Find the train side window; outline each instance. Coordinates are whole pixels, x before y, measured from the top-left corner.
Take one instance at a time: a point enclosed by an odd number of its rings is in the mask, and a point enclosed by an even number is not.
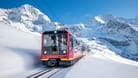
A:
[[[70,36],[70,50],[73,50],[73,38],[74,37]]]

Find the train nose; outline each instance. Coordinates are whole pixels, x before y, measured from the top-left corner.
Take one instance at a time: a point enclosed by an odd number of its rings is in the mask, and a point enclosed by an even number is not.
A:
[[[57,59],[49,59],[47,63],[47,65],[52,67],[57,65]]]

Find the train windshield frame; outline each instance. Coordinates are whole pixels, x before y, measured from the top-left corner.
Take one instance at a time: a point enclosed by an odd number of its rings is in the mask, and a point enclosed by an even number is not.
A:
[[[44,33],[44,39],[43,43],[44,41],[43,45],[44,49],[44,54],[49,55],[67,55],[67,33],[63,32],[58,32],[54,33],[56,32],[52,32],[50,33],[49,31],[48,33]]]

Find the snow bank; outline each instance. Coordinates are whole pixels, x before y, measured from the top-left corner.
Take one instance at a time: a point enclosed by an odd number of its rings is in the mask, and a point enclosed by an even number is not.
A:
[[[40,36],[38,36],[26,33],[27,32],[20,31],[16,29],[11,27],[4,24],[0,24],[0,69],[2,72],[0,73],[0,77],[2,78],[9,77],[13,77],[15,78],[17,75],[18,74],[34,68],[39,67],[40,63],[39,59],[40,51]]]

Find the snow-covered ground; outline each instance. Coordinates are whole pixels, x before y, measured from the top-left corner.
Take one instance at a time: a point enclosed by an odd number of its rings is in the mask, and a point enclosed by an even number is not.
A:
[[[102,56],[98,54],[94,55],[92,55],[86,56],[74,65],[69,71],[64,78],[137,78],[138,76],[137,71],[138,73],[138,67],[136,66],[134,66],[130,65],[117,62],[113,61],[108,58],[107,58],[104,56]]]
[[[27,32],[20,31],[16,29],[1,23],[0,24],[0,72],[1,70],[0,74],[0,78],[14,78],[19,74],[26,71],[31,70],[35,68],[39,67],[40,63],[39,59],[40,51],[40,36],[26,33]]]

